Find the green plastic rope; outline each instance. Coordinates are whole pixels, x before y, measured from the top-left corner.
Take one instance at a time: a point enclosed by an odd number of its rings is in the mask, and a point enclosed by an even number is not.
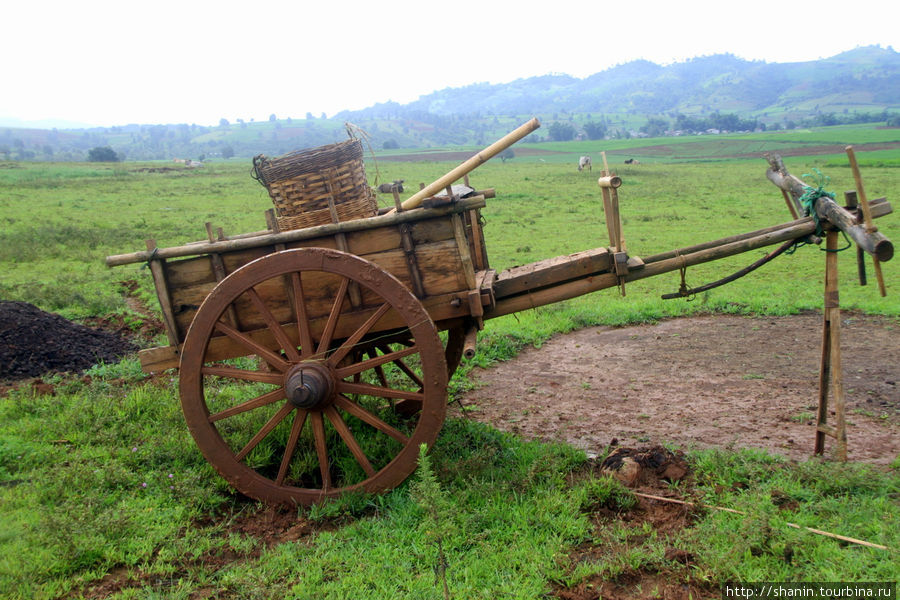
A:
[[[808,186],[804,188],[805,192],[798,200],[804,211],[804,216],[812,216],[816,227],[816,236],[822,237],[825,233],[820,221],[819,215],[815,209],[815,204],[818,199],[822,197],[827,197],[833,200],[835,199],[835,194],[825,190],[825,186],[830,182],[830,178],[822,174],[818,168],[814,168],[815,174],[804,174],[802,178],[815,178],[816,187]],[[820,248],[820,250],[828,252],[840,252],[850,248],[852,244],[847,237],[845,232],[841,232],[847,245],[842,248],[830,250]],[[787,253],[792,254],[798,246],[804,245],[801,241]]]
[[[835,194],[825,190],[825,186],[830,182],[830,178],[822,174],[820,170],[815,168],[815,174],[804,174],[802,178],[815,178],[816,186],[805,186],[804,193],[798,200],[804,211],[804,216],[812,216],[816,227],[816,235],[821,238],[824,233],[817,211],[815,209],[815,204],[818,199],[822,197],[827,197],[831,199],[835,199]]]

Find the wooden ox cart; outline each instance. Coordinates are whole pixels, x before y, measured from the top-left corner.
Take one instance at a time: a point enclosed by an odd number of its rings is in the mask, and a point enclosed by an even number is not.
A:
[[[464,354],[474,354],[475,335],[485,320],[774,244],[810,239],[817,229],[811,218],[642,259],[626,254],[618,216],[616,188],[622,181],[606,172],[600,181],[612,245],[497,272],[490,268],[479,213],[494,191],[449,186],[474,168],[539,126],[534,119],[401,204],[376,216],[284,231],[271,218],[269,230],[230,238],[210,234],[208,240],[171,248],[157,248],[151,240],[146,251],[106,258],[109,266],[146,261],[153,275],[170,344],[139,353],[146,372],[178,367],[181,403],[189,429],[206,458],[238,491],[265,502],[309,504],[350,491],[382,491],[400,484],[415,468],[420,444],[433,444],[445,418],[448,380]],[[856,226],[855,216],[830,201],[819,203],[824,225],[845,228],[882,260],[889,259],[893,249],[883,236]],[[891,212],[884,200],[871,203],[874,217]],[[773,167],[785,182],[791,176]]]

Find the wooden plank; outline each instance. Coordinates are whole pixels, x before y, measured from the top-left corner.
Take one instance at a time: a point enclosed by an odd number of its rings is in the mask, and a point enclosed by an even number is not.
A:
[[[464,294],[455,293],[428,298],[422,302],[432,319],[437,322],[469,316],[469,308]],[[157,372],[179,366],[181,346],[172,345],[148,349],[138,353],[144,372]],[[216,336],[209,341],[209,360],[221,360],[247,355],[247,349],[226,336]],[[346,338],[359,328],[375,311],[377,306],[351,313],[343,313],[338,321],[334,335],[336,339]],[[266,326],[247,332],[248,337],[268,348],[275,348],[277,344],[272,333]],[[395,312],[391,311],[381,319],[371,333],[393,329],[402,326]],[[320,336],[327,320],[327,315],[310,319],[310,324],[314,337]],[[292,323],[284,326],[285,333],[292,342],[297,342],[297,327]]]
[[[610,271],[612,266],[609,251],[603,247],[544,260],[534,263],[505,270],[498,274],[494,287],[494,293],[498,299],[527,291],[534,290],[577,278]]]
[[[208,242],[192,244],[176,247],[158,249],[153,258],[165,259],[188,256],[195,256],[213,252],[224,253],[264,246],[327,237],[339,232],[347,233],[394,225],[404,222],[417,222],[484,207],[485,201],[483,196],[475,196],[461,201],[447,208],[435,209],[423,209],[387,214],[379,216],[276,233],[268,233],[244,239],[234,239],[218,242]],[[127,264],[145,262],[151,258],[151,251],[138,252],[106,257],[106,264],[111,267]]]
[[[465,278],[467,289],[471,290],[476,289],[475,272],[474,266],[469,249],[468,241],[466,238],[464,225],[460,214],[455,214],[451,217],[453,225],[455,237],[455,241],[458,251],[458,255],[462,265],[463,274]]]
[[[166,328],[167,338],[172,345],[179,343],[179,331],[173,311],[171,297],[164,267],[162,260],[151,258],[148,262],[153,278],[155,288],[160,305],[163,318]],[[149,239],[146,242],[146,247],[153,257],[153,252],[156,248],[155,240]]]

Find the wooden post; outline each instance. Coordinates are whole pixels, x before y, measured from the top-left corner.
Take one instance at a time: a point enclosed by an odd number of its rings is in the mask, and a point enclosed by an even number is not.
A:
[[[845,413],[845,400],[842,375],[840,340],[841,326],[839,302],[837,259],[838,233],[830,230],[826,236],[826,267],[824,305],[823,340],[819,380],[819,399],[814,453],[821,456],[824,452],[826,435],[833,437],[837,440],[836,457],[842,461],[847,461],[847,443]],[[829,388],[834,394],[835,426],[828,425],[828,404]]]
[[[175,319],[168,287],[162,262],[160,259],[152,257],[157,247],[155,240],[151,239],[146,239],[146,249],[151,252],[151,257],[147,262],[152,274],[157,295],[160,303],[163,319],[166,326],[166,333],[170,346],[178,346],[179,342],[177,325]]]

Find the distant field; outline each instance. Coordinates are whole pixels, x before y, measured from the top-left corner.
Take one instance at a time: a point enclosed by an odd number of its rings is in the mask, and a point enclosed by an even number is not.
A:
[[[898,577],[900,456],[887,468],[816,461],[796,464],[756,451],[720,450],[688,453],[691,477],[660,490],[686,500],[735,509],[748,515],[671,507],[672,519],[660,524],[633,511],[639,500],[571,447],[530,442],[464,418],[448,420],[431,454],[431,467],[384,496],[353,495],[316,507],[277,511],[249,501],[224,484],[193,444],[178,405],[177,377],[172,371],[148,379],[133,356],[118,363],[95,365],[85,377],[55,374],[45,378],[55,395],[39,395],[26,385],[0,400],[0,598],[434,598],[441,597],[439,575],[444,567],[452,598],[549,598],[579,589],[591,598],[593,582],[616,582],[637,592],[617,598],[659,598],[663,584],[706,600],[718,599],[724,581],[896,581]],[[602,150],[625,183],[619,190],[628,251],[646,256],[791,220],[780,193],[765,177],[765,151],[783,151],[788,168],[798,176],[821,170],[837,195],[855,185],[842,147],[856,145],[868,195],[900,203],[900,130],[838,128],[822,131],[521,146],[511,161],[492,160],[471,174],[472,185],[497,191],[483,212],[489,260],[496,270],[608,244],[597,179]],[[158,310],[149,272],[140,264],[107,269],[104,257],[143,249],[148,237],[167,247],[205,238],[207,220],[230,235],[263,229],[270,198],[250,174],[250,161],[229,161],[189,170],[169,162],[109,164],[0,163],[0,299],[25,301],[73,319],[117,315],[138,329],[143,316],[125,303],[124,281],[151,310]],[[613,289],[490,321],[479,337],[478,353],[469,366],[509,358],[527,345],[539,346],[554,334],[592,325],[636,323],[701,312],[779,315],[823,308],[824,253],[805,246],[740,280],[687,301],[659,298],[679,288],[678,272],[629,284],[624,299]],[[451,148],[408,161],[366,156],[370,183],[406,179],[405,197],[453,168],[475,148]],[[883,264],[888,297],[855,283],[855,251],[840,253],[841,309],[900,317],[900,258]],[[766,249],[687,269],[689,286],[720,279],[761,257]],[[887,551],[842,543],[787,527],[787,520],[889,547]],[[877,220],[879,231],[900,243],[900,215]],[[450,384],[451,395],[470,385],[463,367]],[[593,156],[593,172],[576,172],[577,156]],[[828,154],[802,154],[803,148],[834,148]],[[430,496],[423,472],[434,475]]]

